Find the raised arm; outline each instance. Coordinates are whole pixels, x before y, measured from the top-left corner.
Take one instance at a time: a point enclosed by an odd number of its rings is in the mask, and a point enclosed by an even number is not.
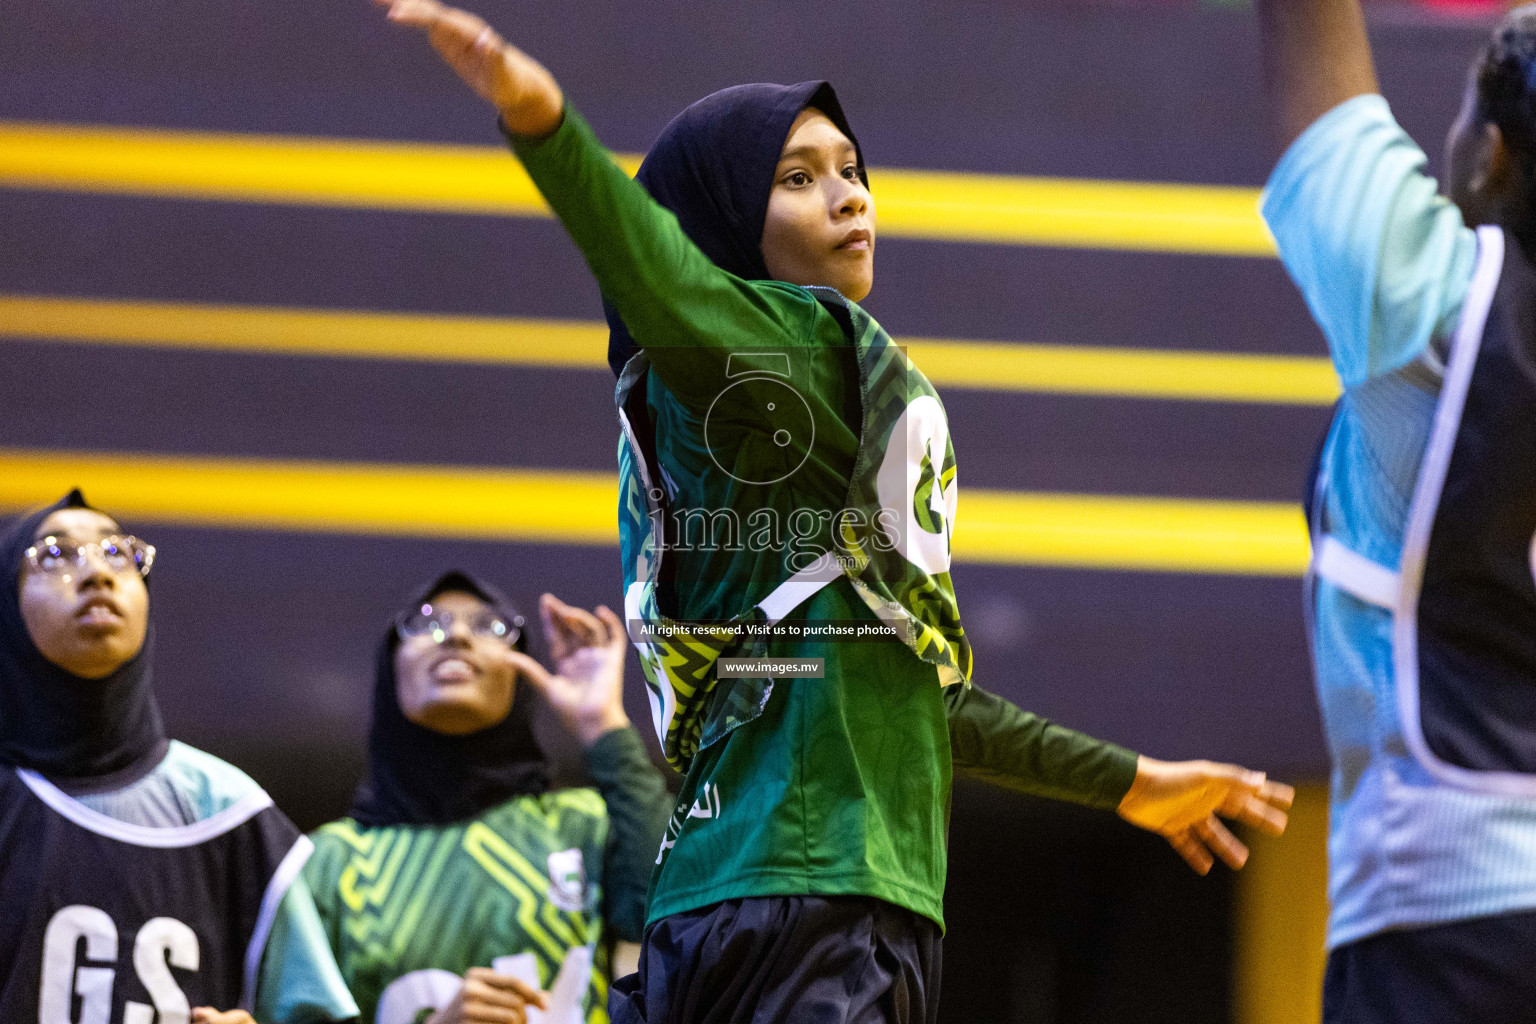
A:
[[[579,738],[585,750],[590,774],[604,800],[610,824],[610,839],[605,853],[604,876],[605,917],[615,939],[636,943],[642,938],[649,878],[673,801],[662,776],[649,759],[643,742],[628,720],[622,704],[623,669],[629,643],[622,621],[608,608],[600,606],[593,614],[545,594],[540,601],[541,618],[557,674],[548,673],[537,661],[519,653],[514,659],[524,677],[540,691],[566,726]]]
[[[1272,100],[1283,149],[1288,146],[1324,113],[1353,97],[1379,91],[1359,0],[1257,0],[1266,84]]]
[[[777,350],[807,343],[818,303],[801,289],[742,280],[715,265],[688,237],[675,218],[612,161],[580,116],[566,106],[559,85],[543,66],[507,42],[479,16],[430,0],[375,0],[397,22],[423,31],[446,63],[483,99],[495,106],[526,169],[583,254],[605,297],[613,304],[667,386],[683,400],[706,405],[719,395],[720,373],[700,360],[724,363],[728,352],[754,348]]]
[[[430,0],[373,0],[387,10],[388,19],[424,31],[435,51],[480,97],[495,106],[509,131],[533,138],[547,137],[560,127],[564,105],[563,95],[553,76],[540,63],[506,42],[490,25],[477,15]]]
[[[1393,118],[1385,100],[1379,95],[1359,0],[1257,0],[1267,82],[1284,151],[1267,183],[1261,208],[1283,261],[1327,340],[1330,354],[1346,390],[1399,370],[1419,359],[1433,339],[1446,337],[1454,325],[1471,274],[1476,245],[1458,210],[1437,193],[1437,183],[1424,174],[1425,156]],[[1379,429],[1398,430],[1395,421]]]

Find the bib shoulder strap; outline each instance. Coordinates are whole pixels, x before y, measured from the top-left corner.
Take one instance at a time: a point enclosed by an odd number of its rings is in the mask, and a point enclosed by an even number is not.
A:
[[[806,288],[836,320],[850,339],[856,339],[858,335],[853,316],[853,304],[844,296],[833,288],[822,286],[807,286]]]
[[[830,553],[824,553],[811,565],[799,571],[782,583],[757,605],[769,625],[776,624],[842,574],[841,563]]]

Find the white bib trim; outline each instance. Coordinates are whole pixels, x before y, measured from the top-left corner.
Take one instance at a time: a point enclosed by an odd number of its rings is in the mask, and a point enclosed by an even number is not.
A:
[[[1400,571],[1400,598],[1393,619],[1393,664],[1399,717],[1408,749],[1425,770],[1442,783],[1473,791],[1515,797],[1536,797],[1536,774],[1470,769],[1441,760],[1430,748],[1424,736],[1421,714],[1417,615],[1430,539],[1482,341],[1484,329],[1502,271],[1505,238],[1499,227],[1479,227],[1477,261],[1455,336],[1446,376],[1407,519]]]
[[[769,625],[775,625],[825,587],[842,575],[842,566],[832,552],[824,552],[809,566],[787,579],[757,605],[764,614]]]
[[[315,849],[314,843],[306,836],[300,835],[278,866],[268,884],[259,908],[257,921],[247,948],[243,968],[243,989],[240,1008],[254,1015],[260,964],[281,904]]]
[[[1311,568],[1314,575],[1363,602],[1389,610],[1395,610],[1401,589],[1401,582],[1399,573],[1357,553],[1330,535],[1324,535],[1318,543],[1314,552]]]
[[[32,792],[53,810],[80,827],[102,836],[137,846],[155,848],[183,848],[200,844],[232,830],[273,804],[271,797],[264,790],[257,790],[215,814],[189,825],[166,827],[147,826],[121,821],[96,811],[71,797],[41,775],[29,769],[17,768],[16,774]]]

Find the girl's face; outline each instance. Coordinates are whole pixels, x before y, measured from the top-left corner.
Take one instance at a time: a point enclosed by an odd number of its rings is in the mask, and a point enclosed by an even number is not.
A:
[[[496,613],[475,595],[449,590],[432,598],[430,604],[439,627],[403,637],[395,655],[398,704],[407,720],[444,735],[465,735],[488,728],[505,719],[511,709],[517,673],[507,655],[508,643],[486,627]]]
[[[30,560],[22,565],[19,589],[20,612],[32,642],[47,660],[79,678],[104,679],[138,654],[146,638],[149,594],[137,567],[112,564],[101,548],[90,545],[121,533],[116,522],[94,510],[76,508],[56,511],[41,523],[35,541],[51,537],[81,547],[85,565],[69,563],[34,565]]]
[[[765,221],[761,247],[767,269],[774,279],[800,285],[833,287],[851,301],[862,301],[872,289],[875,236],[875,212],[873,198],[858,174],[855,145],[821,111],[808,107],[793,122],[779,161]]]

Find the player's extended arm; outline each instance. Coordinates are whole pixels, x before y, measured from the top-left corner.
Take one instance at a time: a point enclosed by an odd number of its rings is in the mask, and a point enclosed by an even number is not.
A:
[[[953,764],[958,773],[1008,789],[1113,810],[1134,825],[1162,835],[1197,873],[1206,874],[1217,857],[1235,869],[1245,864],[1249,850],[1218,819],[1224,816],[1273,834],[1283,833],[1294,791],[1284,784],[1271,782],[1261,773],[1209,761],[1163,762],[1059,726],[974,685],[966,689],[952,688],[946,695]]]
[[[1133,783],[1138,755],[1117,745],[1102,742],[1055,724],[977,686],[949,687],[945,692],[952,762],[957,773],[1006,789],[1108,810],[1115,809]]]
[[[688,237],[675,218],[613,162],[580,116],[564,106],[562,90],[543,66],[507,42],[479,16],[432,0],[373,0],[388,10],[390,19],[424,32],[439,55],[476,93],[497,109],[529,174],[586,259],[604,295],[620,313],[636,343],[648,351],[656,371],[675,396],[706,407],[720,394],[721,369],[729,352],[752,348],[782,349],[804,344],[817,304],[810,296],[793,289],[766,289],[721,270]]]
[[[389,19],[423,31],[444,61],[483,99],[495,106],[508,130],[534,139],[550,135],[561,125],[564,103],[563,94],[552,75],[539,63],[508,43],[487,23],[476,15],[431,0],[374,0],[378,5],[387,9]]]
[[[1359,0],[1257,0],[1267,89],[1272,97],[1282,148],[1288,146],[1325,112],[1355,96],[1379,91]]]

